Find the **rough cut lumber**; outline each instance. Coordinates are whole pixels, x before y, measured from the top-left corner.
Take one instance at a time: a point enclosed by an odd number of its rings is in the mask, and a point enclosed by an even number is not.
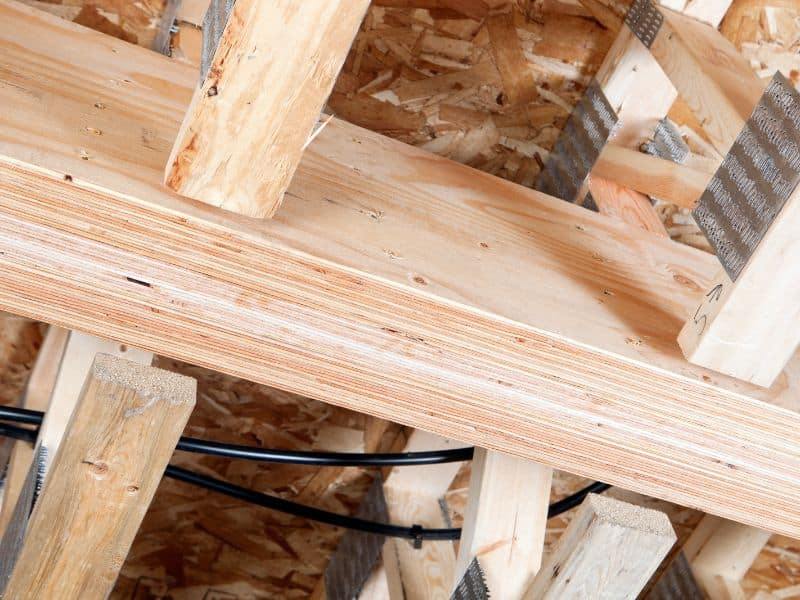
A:
[[[59,598],[64,599],[105,598],[110,593],[126,555],[194,405],[196,383],[190,378],[105,355],[98,355],[83,389],[64,440],[53,460],[52,469],[32,514],[23,547],[4,595],[7,600],[30,598]]]
[[[740,582],[768,541],[771,534],[762,530],[708,515],[703,520],[687,542],[689,549],[688,559],[694,576],[710,600],[729,600],[745,597]]]
[[[692,208],[705,190],[714,172],[707,172],[610,143],[603,149],[592,171],[592,179],[601,178],[607,179],[641,193],[650,195],[672,203],[681,207]]]
[[[493,598],[521,598],[532,582],[541,565],[552,479],[552,469],[524,460],[476,448],[473,459],[467,506],[459,546],[454,587],[458,585],[472,559],[477,558],[485,577],[487,588]]]
[[[48,407],[57,378],[62,359],[69,337],[69,331],[54,326],[49,328],[30,375],[24,395],[22,407],[29,410],[46,411]],[[3,533],[10,519],[17,500],[23,488],[34,457],[33,448],[26,443],[16,443],[13,448],[4,485],[0,507],[0,537]]]
[[[714,257],[631,228],[582,209],[333,119],[307,150],[289,193],[294,197],[273,221],[254,221],[170,194],[160,184],[163,165],[195,83],[195,71],[168,59],[2,0],[0,11],[0,151],[0,308],[107,338],[512,455],[800,538],[800,415],[765,402],[796,408],[800,366],[796,357],[769,391],[689,364],[676,343],[678,331],[718,267]]]
[[[369,0],[270,0],[238,0],[234,6],[206,79],[196,91],[168,161],[165,179],[167,185],[181,194],[252,217],[271,217],[277,209],[301,158],[307,140],[336,79],[369,4]]]
[[[590,493],[544,563],[540,572],[525,595],[523,600],[559,600],[595,598],[635,599],[675,542],[676,538],[667,514]]]
[[[762,94],[765,87],[748,63],[730,42],[712,26],[667,9],[662,9],[664,21],[650,49],[652,54],[698,119],[714,147],[723,155],[727,153]]]
[[[384,483],[384,491],[391,522],[433,528],[446,527],[440,502],[459,470],[461,463],[446,463],[442,464],[414,467],[394,468]],[[387,543],[394,546],[400,577],[406,600],[423,600],[437,598],[449,598],[455,573],[456,556],[452,541],[424,541],[421,548],[415,548],[411,541],[403,539],[391,539]],[[412,433],[403,452],[450,449],[460,447],[458,443],[418,430]]]

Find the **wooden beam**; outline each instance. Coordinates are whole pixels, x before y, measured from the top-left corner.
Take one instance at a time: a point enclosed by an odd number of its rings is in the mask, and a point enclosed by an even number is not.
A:
[[[800,364],[795,357],[777,384],[767,391],[687,363],[676,342],[679,329],[718,267],[715,257],[630,228],[604,217],[334,119],[308,148],[289,193],[295,197],[273,221],[257,222],[170,194],[160,184],[161,170],[196,81],[193,70],[152,53],[6,1],[0,0],[0,102],[14,110],[0,111],[0,308],[101,336],[450,437],[800,538],[800,440],[800,415],[767,403],[797,407]],[[59,73],[69,72],[69,95]]]
[[[649,198],[642,193],[633,189],[629,189],[612,179],[598,176],[593,172],[589,180],[588,188],[601,214],[618,219],[632,226],[664,238],[670,238],[663,223],[654,209]]]
[[[524,460],[476,448],[473,459],[467,507],[459,547],[454,585],[457,586],[473,559],[478,559],[491,595],[498,598],[521,598],[532,582],[541,565],[552,479],[552,469]]]
[[[797,243],[798,224],[800,220],[800,189],[798,189],[780,212],[735,282],[721,269],[704,294],[699,305],[691,315],[678,337],[678,341],[689,361],[759,385],[770,386],[783,370],[785,365],[795,355],[800,339],[800,288],[797,284],[800,271],[792,249]]]
[[[29,378],[22,403],[23,408],[43,412],[47,410],[57,378],[69,336],[69,331],[52,325],[48,330]],[[25,485],[28,473],[32,466],[35,454],[33,447],[22,443],[16,443],[11,454],[6,479],[3,486],[2,502],[0,506],[0,537],[6,529],[17,501]]]
[[[104,598],[110,593],[135,535],[194,405],[196,382],[190,378],[105,355],[97,355],[69,426],[69,432],[53,460],[52,471],[33,511],[23,547],[4,595],[9,600],[28,598]]]
[[[595,76],[602,90],[618,117],[619,123],[611,139],[615,145],[625,149],[638,150],[641,144],[651,137],[659,121],[665,117],[677,96],[676,90],[649,51],[627,26],[623,26]],[[620,182],[597,171],[599,159],[589,176],[588,187],[600,213],[622,220],[635,227],[667,237],[660,219],[647,198],[635,190],[631,192],[621,187]]]
[[[714,27],[673,11],[661,8],[665,19],[651,47],[650,51],[696,116],[713,145],[723,156],[727,153],[759,99],[764,89],[764,85],[747,62],[730,42],[721,35]]]
[[[165,183],[178,193],[249,216],[270,218],[278,208],[300,160],[308,138],[334,83],[369,4],[369,0],[270,0],[238,0],[234,5],[207,76],[195,94],[167,163]]]
[[[543,565],[539,574],[525,595],[523,600],[533,600],[585,598],[589,594],[593,597],[635,599],[677,539],[668,518],[664,513],[601,496],[590,494],[581,506]]]
[[[418,525],[429,528],[442,528],[446,526],[440,501],[449,488],[462,463],[447,463],[430,466],[394,468],[383,485],[391,522],[409,525]],[[425,600],[429,598],[448,598],[455,574],[456,557],[452,541],[425,541],[419,549],[410,540],[394,539],[387,542],[394,545],[401,580],[406,600]],[[413,431],[403,451],[410,452],[456,448],[461,444],[421,431]]]
[[[65,437],[68,425],[79,399],[83,387],[98,353],[103,353],[132,360],[149,366],[153,354],[107,340],[102,340],[82,333],[62,331],[67,337],[62,355],[54,366],[57,370],[49,392],[44,389],[35,393],[47,394],[46,414],[40,427],[32,459],[14,505],[9,505],[11,512],[9,523],[0,542],[0,590],[6,585],[22,546],[32,508],[48,476],[51,463]]]
[[[613,144],[609,144],[603,150],[592,171],[592,180],[604,178],[635,191],[662,199],[681,207],[692,208],[705,190],[715,171],[704,171]]]
[[[728,600],[745,597],[740,582],[769,540],[770,534],[759,529],[707,515],[686,543],[689,548],[688,560],[695,578],[710,600]]]

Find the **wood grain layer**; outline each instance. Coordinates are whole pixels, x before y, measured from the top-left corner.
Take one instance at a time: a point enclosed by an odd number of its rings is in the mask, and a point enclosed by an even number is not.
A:
[[[800,445],[796,437],[800,416],[755,399],[791,406],[797,400],[796,363],[767,391],[688,365],[674,341],[697,296],[714,272],[714,258],[335,120],[308,149],[289,192],[294,197],[274,221],[263,223],[228,214],[164,191],[159,178],[195,82],[191,69],[70,25],[0,1],[0,102],[10,109],[0,114],[0,279],[0,307],[81,330],[494,449],[790,535],[800,536]]]

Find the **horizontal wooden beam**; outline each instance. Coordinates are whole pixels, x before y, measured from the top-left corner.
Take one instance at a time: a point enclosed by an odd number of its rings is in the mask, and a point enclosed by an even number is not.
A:
[[[713,171],[707,172],[620,146],[610,144],[603,149],[592,171],[592,177],[600,177],[611,180],[630,189],[668,201],[680,207],[693,208],[713,176]]]
[[[170,193],[160,184],[162,171],[195,84],[194,70],[142,49],[0,0],[0,104],[0,179],[0,308],[84,331],[551,466],[800,538],[800,439],[800,415],[767,403],[798,403],[797,358],[769,391],[688,364],[677,347],[676,335],[717,268],[716,258],[334,119],[308,148],[289,192],[293,198],[272,222],[253,221]]]

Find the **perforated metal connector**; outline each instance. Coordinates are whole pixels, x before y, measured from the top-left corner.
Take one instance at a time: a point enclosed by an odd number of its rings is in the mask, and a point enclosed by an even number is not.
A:
[[[477,558],[473,558],[462,578],[456,587],[451,597],[451,600],[489,600],[490,594],[486,582],[484,573],[479,563]]]
[[[692,214],[712,246],[732,281],[736,280],[784,205],[800,182],[800,95],[780,73],[776,73],[759,102],[697,204]]]
[[[201,58],[201,84],[204,82],[210,69],[215,53],[236,0],[211,0],[203,22],[203,38]]]
[[[579,103],[575,107],[555,145],[542,172],[537,179],[535,189],[571,202],[576,200],[586,178],[590,173],[603,148],[611,137],[618,123],[617,116],[604,94],[597,81],[593,80]]]
[[[664,18],[662,13],[652,0],[634,0],[625,16],[625,23],[642,43],[648,48],[650,48],[656,37],[663,23]]]

